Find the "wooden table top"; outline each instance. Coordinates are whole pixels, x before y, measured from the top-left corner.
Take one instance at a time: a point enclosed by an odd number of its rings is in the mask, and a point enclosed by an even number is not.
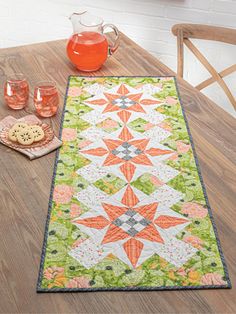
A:
[[[144,292],[112,292],[36,294],[36,285],[41,254],[55,154],[55,152],[34,161],[30,161],[22,155],[0,144],[0,195],[1,199],[0,216],[0,313],[7,313],[191,313],[236,313],[235,289],[174,291]],[[203,176],[229,272],[233,286],[236,278],[235,250],[236,246],[236,220],[234,216],[236,188],[236,123],[235,119],[182,79],[177,79],[180,93],[198,155]],[[72,74],[79,74],[68,61],[65,51],[66,40],[56,41],[0,50],[0,119],[10,114],[17,118],[33,111],[32,94],[34,83],[41,80],[50,79],[56,81],[61,97],[59,114],[50,119],[45,119],[45,123],[50,123],[58,135],[60,120],[65,93],[67,77]],[[116,54],[108,60],[101,70],[90,75],[175,75],[170,69],[122,34],[121,44]],[[2,86],[6,76],[15,72],[24,72],[28,77],[31,90],[30,104],[27,110],[11,111],[4,105]]]

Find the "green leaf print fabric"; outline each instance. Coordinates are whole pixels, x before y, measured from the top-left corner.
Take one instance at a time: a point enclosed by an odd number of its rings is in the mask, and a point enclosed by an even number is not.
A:
[[[61,132],[63,144],[58,152],[54,174],[37,291],[41,292],[60,291],[137,290],[197,289],[202,288],[229,288],[230,284],[225,264],[216,233],[188,127],[178,94],[175,78],[171,77],[85,77],[71,76],[69,79]]]

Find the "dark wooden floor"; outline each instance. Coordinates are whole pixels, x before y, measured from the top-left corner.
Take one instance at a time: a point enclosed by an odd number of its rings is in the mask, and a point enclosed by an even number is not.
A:
[[[178,81],[183,102],[199,158],[203,176],[207,190],[233,286],[233,290],[212,290],[144,292],[115,292],[36,294],[36,287],[47,209],[55,153],[49,155],[31,162],[21,155],[1,145],[0,150],[0,313],[7,313],[236,313],[236,295],[235,290],[236,268],[236,221],[235,217],[236,179],[236,121],[199,92],[184,81],[180,79]],[[67,79],[68,75],[77,73],[67,60],[65,53],[65,40],[0,50],[0,83],[2,84],[6,76],[15,72],[23,72],[28,75],[32,92],[35,80],[52,79],[57,82],[61,95],[61,108],[63,101]],[[169,75],[173,74],[168,68],[123,35],[119,52],[108,60],[101,70],[93,75]],[[16,117],[20,117],[26,114],[24,110],[17,112],[10,112],[4,105],[1,84],[0,97],[0,119],[10,113]],[[51,124],[57,134],[62,109],[56,117],[46,121]],[[31,102],[27,111],[32,113],[33,109],[31,96]]]

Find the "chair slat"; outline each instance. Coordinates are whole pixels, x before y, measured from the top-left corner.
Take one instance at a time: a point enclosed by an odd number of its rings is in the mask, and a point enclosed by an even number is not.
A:
[[[236,45],[236,30],[228,28],[212,26],[208,25],[194,24],[175,24],[172,29],[172,33],[176,36],[178,35],[178,31],[182,31],[184,39],[185,38],[193,38],[200,39],[217,41],[226,43]]]
[[[215,78],[211,77],[212,78],[207,79],[196,86],[197,89],[200,90],[205,88],[215,82]],[[222,78],[227,76],[236,71],[236,64],[233,65],[220,72],[219,73],[219,74]]]

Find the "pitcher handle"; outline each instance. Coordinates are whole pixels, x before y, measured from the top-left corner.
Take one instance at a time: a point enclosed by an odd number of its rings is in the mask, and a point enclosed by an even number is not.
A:
[[[117,49],[119,45],[120,37],[119,31],[117,27],[115,25],[111,24],[106,24],[102,26],[102,31],[104,34],[104,30],[108,28],[111,28],[115,34],[116,36],[113,44],[109,44],[108,53],[109,56],[111,56]]]

